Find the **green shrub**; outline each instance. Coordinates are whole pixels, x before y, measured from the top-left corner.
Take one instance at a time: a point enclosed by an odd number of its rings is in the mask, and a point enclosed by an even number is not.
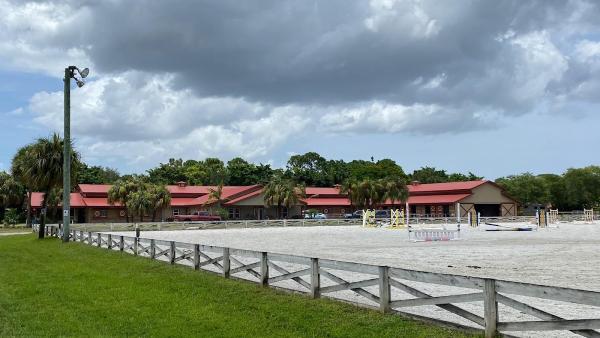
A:
[[[4,217],[3,223],[5,227],[13,227],[18,223],[19,219],[19,213],[17,209],[13,208],[8,208],[10,209],[6,209]]]

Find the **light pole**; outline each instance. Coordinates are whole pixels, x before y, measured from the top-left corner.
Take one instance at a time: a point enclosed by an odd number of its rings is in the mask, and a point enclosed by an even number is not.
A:
[[[71,152],[70,129],[70,83],[71,78],[75,79],[78,87],[82,87],[84,83],[82,79],[88,76],[89,72],[88,67],[81,70],[75,66],[70,66],[65,68],[64,87],[64,117],[63,162],[63,242],[69,242],[70,211],[70,190],[71,184],[70,180],[71,176]],[[76,72],[80,75],[81,79],[76,77]]]

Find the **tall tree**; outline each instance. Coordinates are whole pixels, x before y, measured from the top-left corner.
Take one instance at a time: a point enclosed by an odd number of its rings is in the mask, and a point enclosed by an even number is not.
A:
[[[23,203],[25,195],[25,188],[11,175],[3,171],[0,171],[0,206],[7,207],[15,206],[20,207]]]
[[[600,166],[589,166],[582,168],[570,168],[564,175],[564,181],[566,197],[571,204],[572,208],[582,209],[587,208],[600,207]]]
[[[132,216],[132,217],[139,216],[140,222],[143,222],[143,218],[145,214],[150,213],[153,207],[151,194],[146,190],[142,189],[137,191],[132,192],[128,197],[125,205],[128,211]]]
[[[544,180],[530,173],[524,173],[519,175],[515,175],[499,178],[495,182],[505,189],[508,194],[525,206],[530,205],[539,204],[544,205],[550,202],[549,192],[545,183]]]
[[[406,180],[401,178],[388,178],[382,180],[381,184],[384,192],[383,195],[383,201],[391,201],[392,207],[398,202],[402,203],[408,201],[409,194]]]
[[[18,149],[12,160],[11,167],[12,176],[25,188],[26,194],[26,207],[27,211],[26,218],[26,225],[30,228],[32,225],[32,207],[31,202],[32,194],[35,188],[33,178],[27,175],[27,171],[31,165],[32,156],[30,156],[33,146],[33,144],[29,144]]]
[[[109,189],[108,194],[108,203],[112,205],[120,204],[127,209],[126,220],[129,223],[131,215],[133,221],[134,214],[130,214],[130,209],[127,205],[130,199],[132,193],[143,190],[146,183],[143,178],[137,176],[133,176],[128,178],[122,179],[118,181]]]
[[[57,134],[53,134],[51,137],[38,139],[27,153],[28,158],[27,163],[30,166],[25,169],[25,176],[29,178],[26,180],[32,182],[35,189],[43,193],[44,197],[42,201],[42,212],[40,220],[39,238],[43,238],[46,218],[46,210],[51,190],[62,186],[63,172],[63,139]],[[79,164],[79,153],[71,149],[71,154],[72,180],[74,183]]]
[[[162,210],[166,207],[170,206],[171,200],[171,196],[169,192],[165,186],[161,185],[147,184],[146,189],[149,194],[151,204],[152,220],[153,223],[156,219],[156,214],[158,210]]]
[[[305,197],[305,188],[303,184],[299,184],[290,179],[279,176],[274,176],[268,184],[264,188],[263,195],[264,193],[264,202],[267,207],[276,207],[277,218],[281,218],[281,214],[282,207],[290,208],[300,203],[300,200]]]
[[[182,159],[176,159],[172,158],[166,163],[160,163],[158,167],[154,168],[148,170],[149,180],[154,183],[159,184],[174,184],[180,181],[186,181],[187,177],[185,173],[185,170]]]
[[[83,184],[112,184],[118,180],[120,176],[117,170],[111,168],[99,166],[91,166],[91,167],[84,163],[82,163],[80,167],[77,175],[78,183]]]
[[[429,183],[441,183],[448,182],[449,180],[445,170],[439,170],[433,167],[426,167],[421,168],[417,170],[414,170],[410,178],[411,180],[426,184]]]
[[[369,209],[374,208],[386,201],[387,198],[393,197],[398,199],[401,198],[400,193],[397,195],[387,193],[385,184],[386,180],[375,180],[370,178],[366,178],[360,181],[356,180],[346,182],[342,187],[342,191],[347,193],[352,204],[359,208],[365,208]]]

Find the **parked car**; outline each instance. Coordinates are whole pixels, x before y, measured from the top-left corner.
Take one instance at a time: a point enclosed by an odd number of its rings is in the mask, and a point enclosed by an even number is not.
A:
[[[211,215],[206,211],[197,211],[189,215],[174,215],[172,219],[176,222],[180,222],[201,221],[221,221],[221,217],[219,216]]]
[[[363,217],[363,210],[358,210],[350,214],[346,214],[345,213],[344,218],[351,219],[359,219]],[[390,218],[390,211],[388,210],[376,210],[375,217],[375,218],[380,219],[386,218]]]
[[[357,210],[352,213],[344,214],[344,218],[349,219],[359,219],[363,217],[363,211],[361,210]]]
[[[323,213],[306,213],[304,217],[306,219],[327,219],[327,215]]]

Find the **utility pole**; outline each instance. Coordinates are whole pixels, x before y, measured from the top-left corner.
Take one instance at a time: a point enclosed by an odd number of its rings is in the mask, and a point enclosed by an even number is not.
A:
[[[71,165],[71,159],[70,116],[70,90],[71,78],[74,78],[78,87],[82,87],[84,83],[82,79],[86,77],[89,73],[89,69],[85,68],[81,70],[75,66],[70,66],[65,68],[64,87],[64,123],[63,146],[63,231],[63,242],[69,242],[70,214]],[[81,79],[77,78],[75,72],[77,71],[81,77]]]
[[[65,68],[64,89],[64,115],[63,154],[63,242],[69,242],[70,214],[70,190],[71,182],[70,184],[71,173],[70,120],[70,88],[71,78],[74,76],[72,67]]]

